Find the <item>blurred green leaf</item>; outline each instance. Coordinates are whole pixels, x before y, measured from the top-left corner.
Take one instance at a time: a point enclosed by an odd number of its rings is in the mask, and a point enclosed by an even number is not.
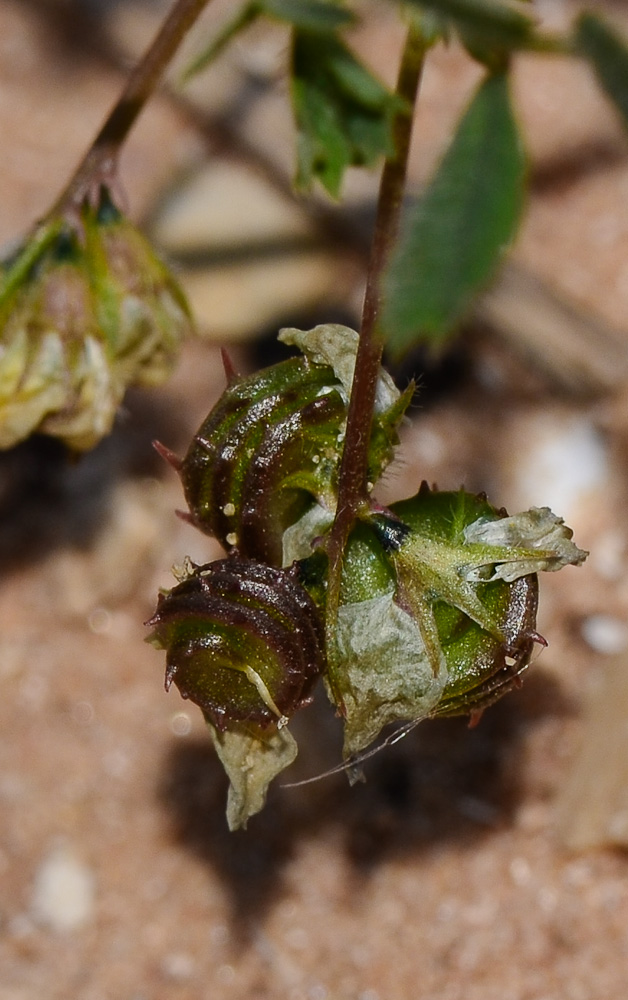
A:
[[[482,48],[493,46],[504,47],[508,49],[526,47],[533,33],[534,22],[522,9],[523,3],[498,0],[407,0],[411,5],[418,6],[422,9],[450,18],[466,43],[468,39],[473,39],[473,45]]]
[[[201,50],[186,67],[181,76],[181,82],[185,83],[206,69],[219,55],[231,40],[262,14],[261,4],[256,0],[251,0],[236,10],[235,14],[219,29],[217,33]]]
[[[355,22],[355,16],[349,11],[330,0],[250,0],[241,6],[184,70],[181,82],[186,82],[208,67],[218,56],[232,39],[259,17],[265,15],[288,23],[297,28],[315,31],[332,31]]]
[[[394,151],[392,130],[395,115],[406,107],[404,102],[393,94],[364,67],[341,41],[331,33],[296,30],[294,34],[292,74],[292,97],[298,132],[296,185],[307,190],[317,178],[334,198],[338,196],[345,170],[350,166],[372,166],[380,156],[392,155]]]
[[[287,22],[298,28],[315,31],[327,31],[347,26],[356,20],[355,15],[340,5],[329,0],[260,0],[259,7],[268,15]]]
[[[524,192],[525,158],[511,107],[506,75],[489,75],[480,86],[458,126],[457,132],[436,173],[411,213],[384,280],[384,303],[381,326],[392,350],[398,355],[419,341],[439,342],[448,334],[463,315],[475,293],[490,279],[504,248],[514,236],[521,212]]]
[[[576,30],[576,48],[591,64],[603,89],[613,102],[624,119],[624,123],[628,126],[628,44],[621,36],[600,19],[591,14],[583,14],[578,20]]]

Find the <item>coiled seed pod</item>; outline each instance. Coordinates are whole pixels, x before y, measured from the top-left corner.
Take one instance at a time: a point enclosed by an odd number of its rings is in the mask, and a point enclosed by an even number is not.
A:
[[[335,387],[338,383],[329,367],[310,364],[305,358],[293,358],[236,382],[228,387],[199,430],[182,463],[181,478],[193,521],[204,532],[217,537],[227,549],[280,566],[282,557],[281,538],[286,527],[299,519],[314,499],[333,510],[339,433],[345,419],[345,404]]]
[[[199,429],[179,469],[192,522],[205,533],[215,536],[228,550],[275,565],[283,564],[283,533],[316,504],[332,518],[336,503],[336,484],[347,413],[347,383],[351,377],[358,335],[344,327],[329,325],[300,334],[298,345],[307,356],[287,360],[248,377],[233,380]],[[374,483],[393,456],[397,426],[408,404],[413,387],[401,396],[390,380],[381,375],[380,402],[373,420],[368,475]],[[309,343],[323,332],[333,346],[325,354],[311,348]]]
[[[196,703],[216,729],[223,731],[232,723],[246,721],[262,728],[284,724],[292,714],[309,700],[313,684],[323,668],[323,631],[317,608],[292,573],[236,557],[231,557],[203,566],[189,566],[189,574],[170,591],[160,596],[155,615],[147,624],[154,629],[148,641],[167,651],[166,688],[174,681],[182,696]]]

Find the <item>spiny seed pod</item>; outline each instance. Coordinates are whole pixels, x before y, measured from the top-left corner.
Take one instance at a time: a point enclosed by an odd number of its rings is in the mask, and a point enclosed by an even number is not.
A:
[[[230,724],[246,721],[263,728],[285,724],[290,716],[310,699],[312,687],[323,668],[323,630],[318,610],[293,573],[235,556],[204,566],[188,565],[189,573],[170,591],[160,596],[156,612],[147,624],[154,629],[149,639],[158,648],[167,649],[166,689],[174,682],[182,695],[199,705],[208,720],[220,731],[229,730]]]
[[[317,524],[331,521],[336,504],[337,477],[346,420],[348,395],[357,345],[357,334],[345,327],[330,324],[307,332],[283,331],[280,339],[297,344],[307,356],[288,360],[248,377],[233,380],[199,429],[179,469],[192,522],[205,532],[216,537],[229,550],[279,566],[284,560],[283,533],[318,504]],[[402,396],[383,372],[371,436],[368,477],[374,482],[392,458],[397,427],[411,397],[412,387]],[[326,337],[325,351],[320,350],[320,340]],[[305,556],[309,545],[301,543]],[[288,339],[293,332],[300,338]]]
[[[0,448],[8,448],[36,431],[60,438],[75,451],[92,448],[110,429],[126,388],[132,384],[156,384],[170,373],[180,340],[190,329],[189,315],[181,290],[142,235],[118,213],[105,191],[98,209],[85,205],[78,220],[56,215],[42,224],[0,272]]]
[[[237,548],[238,552],[279,566],[282,561],[282,538],[284,530],[302,516],[314,499],[333,511],[339,438],[345,418],[345,405],[335,386],[337,382],[330,368],[311,364],[304,358],[293,358],[246,378],[238,380],[228,387],[195,436],[182,464],[181,479],[193,522],[203,531],[218,538],[226,548]]]

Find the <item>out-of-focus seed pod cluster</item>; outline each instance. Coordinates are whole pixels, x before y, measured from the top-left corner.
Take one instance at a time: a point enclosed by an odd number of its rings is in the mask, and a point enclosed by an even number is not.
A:
[[[156,385],[165,379],[173,367],[181,340],[191,331],[190,314],[177,282],[140,232],[120,214],[104,190],[98,207],[86,203],[78,215],[52,214],[0,269],[0,448],[7,449],[37,431],[61,439],[75,452],[90,449],[110,431],[121,400],[130,385]]]
[[[286,726],[292,714],[309,701],[313,685],[320,675],[345,728],[345,757],[354,762],[390,722],[410,724],[427,717],[468,713],[476,720],[484,708],[518,683],[536,641],[537,572],[581,563],[586,555],[571,541],[571,531],[546,507],[510,517],[490,505],[484,495],[430,490],[424,483],[416,496],[383,509],[373,502],[353,527],[344,555],[339,608],[328,610],[326,542],[337,504],[337,483],[358,335],[344,327],[328,325],[306,332],[284,330],[280,336],[304,353],[245,379],[233,378],[194,438],[182,462],[169,455],[181,477],[192,523],[221,541],[229,557],[204,567],[188,565],[177,586],[160,596],[150,641],[167,652],[166,681],[201,707],[231,783],[227,813],[231,828],[243,825],[263,805],[269,781],[295,758],[296,745]],[[399,425],[412,389],[401,396],[383,371],[380,377],[369,451],[369,472],[374,484],[392,458]]]

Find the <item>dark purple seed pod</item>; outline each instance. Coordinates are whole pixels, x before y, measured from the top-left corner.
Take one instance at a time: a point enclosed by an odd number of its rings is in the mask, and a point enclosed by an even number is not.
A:
[[[316,606],[293,573],[234,556],[203,566],[190,566],[190,573],[169,592],[160,595],[156,612],[147,624],[154,629],[148,641],[167,651],[166,690],[174,681],[182,696],[198,704],[208,720],[220,731],[228,729],[230,723],[248,721],[260,727],[285,724],[291,715],[310,700],[312,688],[324,665],[324,636],[322,622]]]

